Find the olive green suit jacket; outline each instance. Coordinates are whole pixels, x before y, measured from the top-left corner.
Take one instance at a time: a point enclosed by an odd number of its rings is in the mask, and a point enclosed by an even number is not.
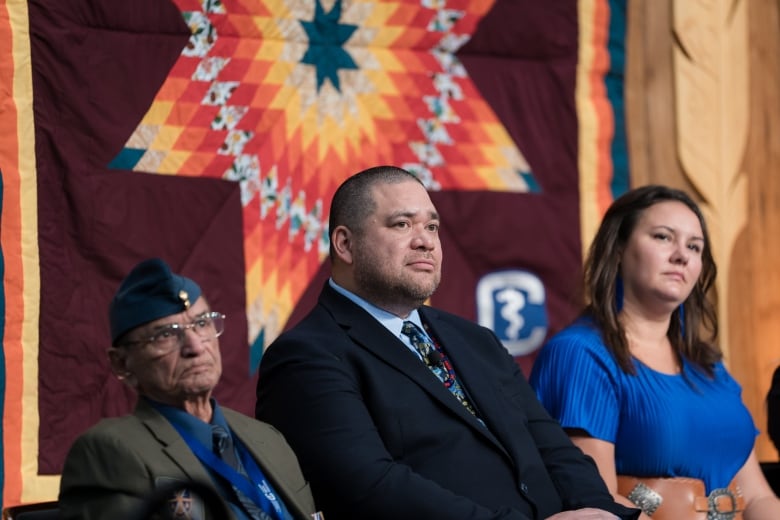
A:
[[[143,399],[139,400],[133,415],[103,420],[80,436],[71,447],[65,462],[61,481],[59,499],[63,519],[97,520],[111,518],[130,518],[144,506],[145,501],[158,487],[195,481],[208,485],[220,494],[209,473],[168,420]],[[310,519],[315,510],[309,486],[302,475],[295,455],[280,433],[271,426],[239,413],[222,407],[223,414],[235,435],[241,440],[251,453],[295,520]],[[194,519],[215,520],[199,497],[193,496],[192,501],[187,502]]]

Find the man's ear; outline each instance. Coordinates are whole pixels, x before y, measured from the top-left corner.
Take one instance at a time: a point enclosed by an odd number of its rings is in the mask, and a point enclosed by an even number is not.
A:
[[[132,372],[129,370],[128,363],[128,354],[126,348],[122,347],[115,347],[113,346],[108,349],[108,355],[111,369],[114,374],[119,380],[124,382],[133,388],[135,388],[136,382]]]
[[[353,249],[353,232],[345,226],[341,225],[335,228],[331,233],[331,243],[336,257],[346,264],[352,264],[353,258],[352,247]]]

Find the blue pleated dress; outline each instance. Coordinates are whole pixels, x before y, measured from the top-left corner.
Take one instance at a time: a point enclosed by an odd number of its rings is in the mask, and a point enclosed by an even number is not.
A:
[[[704,480],[708,494],[712,489],[726,487],[746,461],[753,447],[757,433],[752,417],[741,399],[741,388],[720,362],[715,366],[714,380],[684,359],[683,375],[671,375],[657,372],[635,359],[636,375],[625,374],[603,343],[600,334],[590,320],[582,319],[554,336],[542,349],[533,366],[530,382],[543,405],[566,428],[581,428],[594,437],[614,444],[617,474],[656,477],[689,477]]]

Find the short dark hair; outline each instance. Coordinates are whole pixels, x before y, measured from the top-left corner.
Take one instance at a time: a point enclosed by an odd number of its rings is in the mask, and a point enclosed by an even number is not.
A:
[[[702,251],[702,271],[691,293],[679,309],[675,310],[667,334],[678,358],[684,356],[712,376],[714,363],[722,358],[722,353],[714,343],[717,336],[717,324],[714,306],[708,298],[708,293],[714,284],[717,272],[705,219],[698,205],[683,191],[660,185],[647,185],[629,191],[614,201],[605,214],[589,249],[584,268],[584,287],[586,302],[585,314],[590,316],[602,332],[605,343],[613,353],[624,372],[634,373],[625,332],[617,317],[619,310],[617,306],[617,283],[620,267],[620,253],[625,247],[644,210],[660,202],[675,201],[685,204],[698,218],[704,237],[705,246]],[[703,339],[703,334],[708,332],[707,339]]]
[[[331,234],[336,227],[343,225],[356,233],[360,233],[365,222],[375,209],[376,205],[372,194],[373,187],[379,184],[395,184],[412,180],[423,184],[416,176],[404,169],[395,166],[384,165],[374,167],[358,172],[347,179],[338,187],[332,199],[329,218],[329,233]],[[330,253],[333,259],[333,249],[331,244]]]

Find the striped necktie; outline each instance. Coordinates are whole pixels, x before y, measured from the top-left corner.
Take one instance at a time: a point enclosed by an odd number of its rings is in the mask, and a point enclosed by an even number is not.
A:
[[[411,343],[420,354],[426,365],[444,385],[470,413],[476,416],[475,409],[466,396],[462,387],[456,378],[454,370],[448,358],[441,349],[424,334],[417,325],[410,321],[403,321],[402,333],[408,337]]]
[[[213,445],[213,451],[217,455],[225,462],[242,475],[247,475],[237,457],[231,434],[223,427],[219,425],[211,425]],[[254,520],[272,520],[272,518],[236,487],[231,485],[234,492],[245,512]]]

